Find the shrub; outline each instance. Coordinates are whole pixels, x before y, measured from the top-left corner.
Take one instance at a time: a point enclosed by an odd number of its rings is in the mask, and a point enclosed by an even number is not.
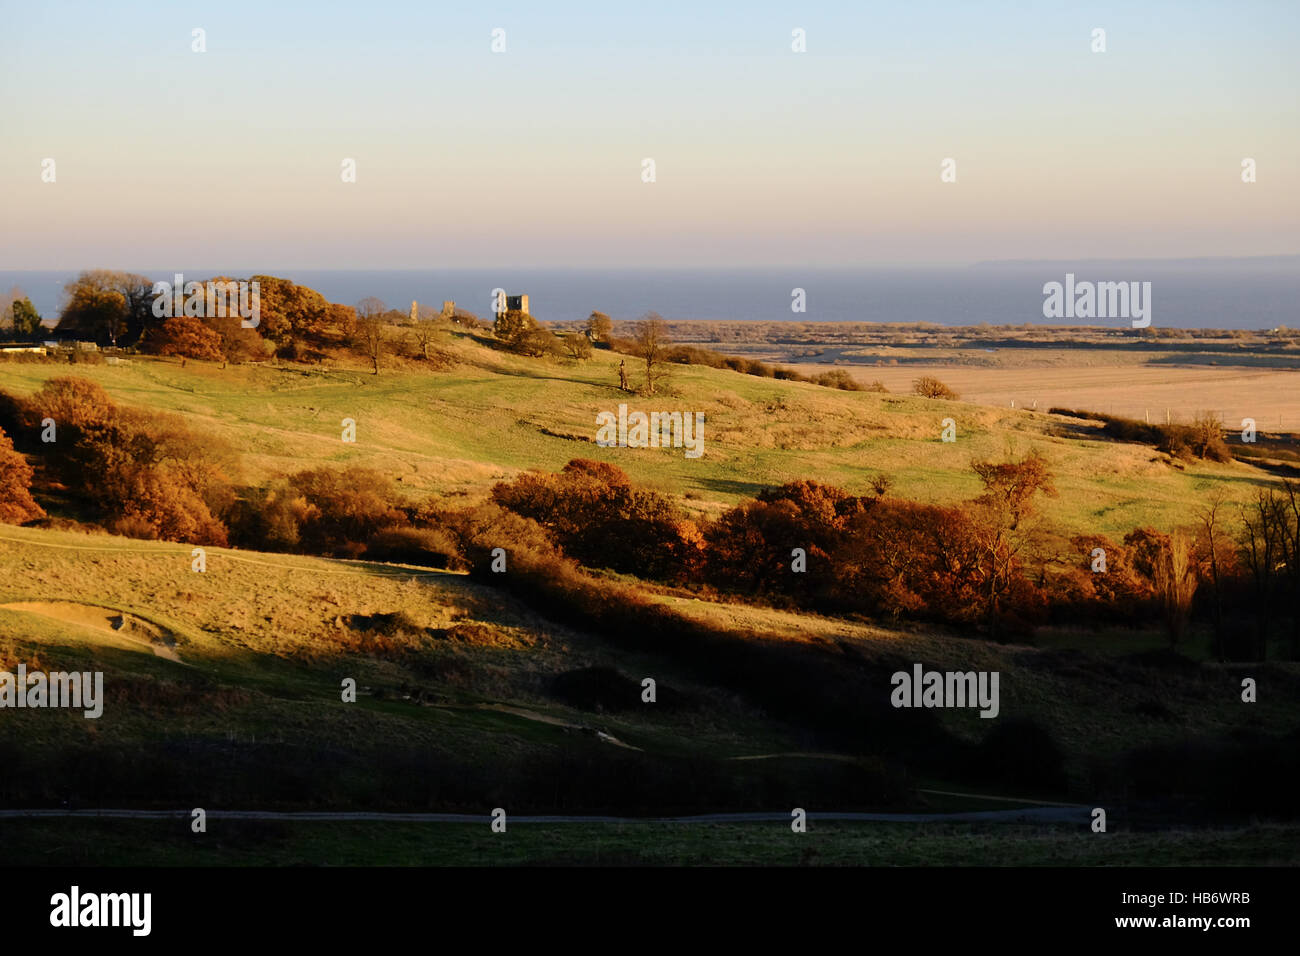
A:
[[[1223,462],[1232,460],[1233,456],[1223,437],[1223,425],[1214,412],[1199,412],[1191,425],[1167,424],[1153,424],[1133,419],[1093,412],[1053,407],[1050,413],[1103,422],[1102,432],[1108,437],[1118,441],[1147,444],[1175,458],[1188,461],[1194,458]]]
[[[439,528],[392,526],[381,530],[372,535],[367,544],[365,556],[377,560],[413,564],[436,568],[459,568],[462,564],[459,554],[459,544],[454,536]]]
[[[462,557],[473,577],[495,581],[499,576],[491,570],[494,559],[493,553],[498,547],[506,550],[506,571],[530,570],[543,577],[550,575],[558,577],[575,572],[576,565],[562,556],[545,528],[535,521],[488,502],[471,509],[446,513],[443,517],[448,530],[456,536]]]
[[[251,492],[249,496],[238,501],[232,510],[231,527],[240,546],[271,551],[297,551],[301,544],[301,529],[303,525],[319,518],[320,509],[311,503],[284,479],[274,481],[264,490]]]
[[[510,343],[514,351],[530,357],[559,356],[564,354],[564,346],[559,338],[549,330],[538,327],[525,330]]]
[[[508,346],[513,347],[527,334],[538,327],[532,316],[519,310],[510,310],[497,315],[493,325],[493,333],[496,338]]]
[[[913,393],[926,398],[933,399],[955,400],[959,398],[959,394],[935,377],[923,376],[913,381]]]
[[[303,511],[299,529],[300,546],[309,553],[341,555],[355,557],[364,551],[368,540],[381,529],[397,524],[405,517],[393,504],[394,493],[390,479],[373,469],[356,465],[350,465],[343,469],[317,468],[300,472],[291,477],[289,485],[311,508]]]
[[[818,385],[851,391],[860,391],[864,387],[845,370],[841,369],[835,369],[817,375],[814,380]]]
[[[591,341],[584,334],[570,334],[563,341],[564,347],[573,358],[581,360],[589,359],[594,351]]]

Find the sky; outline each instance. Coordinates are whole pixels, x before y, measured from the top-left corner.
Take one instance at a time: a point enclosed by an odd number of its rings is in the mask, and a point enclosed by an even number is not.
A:
[[[444,4],[428,2],[0,2],[0,269],[208,268],[236,273],[277,269],[515,267],[625,268],[958,264],[990,259],[1252,256],[1300,251],[1300,2],[849,2]],[[1256,183],[1241,182],[1245,158],[1255,160]],[[943,160],[955,160],[955,182],[941,182]],[[806,31],[806,53],[792,50],[795,29]],[[1096,28],[1105,30],[1105,52],[1092,52]],[[206,52],[194,52],[194,29],[203,29]],[[497,29],[504,31],[505,52],[491,50]],[[342,181],[348,159],[355,161],[355,182]],[[643,182],[646,159],[654,161],[654,182]],[[55,181],[41,180],[51,158]]]

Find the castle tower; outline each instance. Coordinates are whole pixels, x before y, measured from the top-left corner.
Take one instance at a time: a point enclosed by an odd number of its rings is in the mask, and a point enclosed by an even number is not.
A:
[[[519,311],[531,315],[529,304],[529,294],[521,294],[519,295],[508,295],[504,296],[504,312]],[[497,315],[502,314],[502,310],[498,310]]]

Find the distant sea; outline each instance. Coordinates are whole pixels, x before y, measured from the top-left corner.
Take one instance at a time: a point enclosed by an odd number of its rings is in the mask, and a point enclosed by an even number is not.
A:
[[[1044,282],[1063,282],[1068,271],[1079,281],[1151,281],[1153,327],[1255,329],[1300,325],[1300,255],[1243,259],[1087,261],[1065,262],[996,262],[965,267],[826,269],[778,267],[755,270],[697,270],[439,269],[392,271],[337,271],[261,268],[256,272],[282,276],[316,289],[332,301],[350,304],[371,295],[405,312],[413,299],[437,308],[447,299],[483,317],[490,312],[492,289],[501,287],[509,294],[528,293],[532,314],[545,321],[576,320],[598,309],[618,319],[635,319],[652,310],[669,319],[932,323],[943,325],[1089,324],[1121,328],[1131,324],[1123,319],[1051,320],[1043,318]],[[76,272],[70,271],[0,271],[0,291],[19,285],[46,319],[57,316],[63,286]],[[174,268],[129,270],[170,282],[173,272],[182,271],[188,281],[221,274],[246,278],[249,270]],[[792,289],[806,290],[806,312],[791,312]]]

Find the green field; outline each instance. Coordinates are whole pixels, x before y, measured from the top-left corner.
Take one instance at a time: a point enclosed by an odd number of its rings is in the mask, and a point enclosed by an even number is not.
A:
[[[648,399],[617,390],[617,355],[598,350],[590,361],[530,359],[499,351],[466,333],[449,333],[441,348],[457,363],[442,371],[429,371],[408,360],[375,376],[357,369],[250,365],[221,368],[213,364],[138,357],[119,365],[0,364],[0,389],[27,395],[52,376],[73,374],[94,380],[121,404],[180,413],[195,429],[227,439],[241,452],[249,481],[256,483],[314,465],[359,462],[384,470],[413,495],[478,493],[521,469],[557,469],[575,457],[613,462],[642,484],[685,497],[687,506],[710,512],[784,482],[812,477],[863,494],[873,476],[887,474],[898,496],[948,505],[975,496],[980,487],[970,461],[1040,450],[1052,467],[1061,497],[1050,503],[1050,517],[1064,528],[1082,533],[1121,534],[1143,524],[1165,529],[1192,521],[1187,504],[1220,487],[1230,500],[1245,500],[1268,474],[1246,464],[1173,463],[1149,447],[1056,436],[1062,420],[1040,413],[894,395],[849,392],[698,366],[675,366],[668,393]],[[704,412],[704,456],[688,460],[680,449],[601,448],[595,444],[596,414],[615,410],[621,401],[633,409]],[[941,442],[942,420],[951,416],[957,426],[956,442]],[[356,421],[356,444],[341,441],[343,419]]]

